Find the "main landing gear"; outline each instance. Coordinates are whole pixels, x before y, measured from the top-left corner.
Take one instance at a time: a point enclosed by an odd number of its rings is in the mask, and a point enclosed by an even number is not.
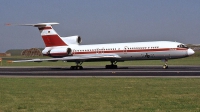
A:
[[[163,69],[168,69],[168,63],[167,65],[168,59],[166,59],[164,60],[165,64],[163,65]]]
[[[111,65],[106,65],[105,68],[108,69],[117,69],[118,68],[116,64],[118,62],[116,61],[111,61]]]
[[[76,62],[76,66],[71,66],[70,69],[73,70],[82,70],[84,68],[81,66],[83,62]]]

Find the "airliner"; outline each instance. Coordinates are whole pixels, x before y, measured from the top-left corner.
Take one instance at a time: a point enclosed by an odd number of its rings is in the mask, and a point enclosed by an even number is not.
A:
[[[82,64],[84,62],[106,61],[110,61],[111,65],[106,65],[105,68],[110,69],[117,69],[117,62],[129,61],[134,60],[163,60],[164,63],[163,68],[165,69],[169,68],[167,63],[169,59],[174,59],[187,57],[194,54],[195,53],[192,49],[187,47],[185,44],[177,42],[169,41],[160,41],[140,42],[118,43],[98,44],[84,45],[80,45],[80,44],[82,40],[80,36],[78,36],[60,37],[57,32],[53,29],[52,25],[60,24],[55,22],[50,23],[25,24],[21,25],[24,26],[31,26],[36,27],[38,28],[40,32],[45,45],[46,46],[42,52],[43,55],[51,57],[52,58],[42,59],[19,60],[13,61],[14,62],[31,62],[54,61],[75,62],[76,64],[75,66],[71,66],[70,69],[76,69],[74,70],[83,69]]]

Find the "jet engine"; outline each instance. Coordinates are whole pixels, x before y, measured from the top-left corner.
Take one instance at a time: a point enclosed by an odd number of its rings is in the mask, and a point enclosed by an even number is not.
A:
[[[53,49],[45,51],[47,50],[43,50],[43,54],[48,56],[55,57],[60,57],[69,56],[73,54],[72,51],[72,49],[70,48],[55,48]],[[45,54],[45,52],[46,52],[46,53]]]
[[[82,41],[81,37],[79,36],[70,36],[68,37],[62,37],[63,41],[68,44],[74,44],[79,45]]]

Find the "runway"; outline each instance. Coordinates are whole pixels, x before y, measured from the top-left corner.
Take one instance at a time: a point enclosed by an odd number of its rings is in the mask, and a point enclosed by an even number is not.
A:
[[[69,68],[65,67],[0,67],[0,77],[56,77],[54,78],[59,77],[200,77],[200,66],[170,66],[170,68],[168,69],[162,69],[162,67],[160,66],[131,66],[127,67],[120,67],[117,69],[106,69],[103,67],[84,67],[84,69],[82,70],[70,70]]]

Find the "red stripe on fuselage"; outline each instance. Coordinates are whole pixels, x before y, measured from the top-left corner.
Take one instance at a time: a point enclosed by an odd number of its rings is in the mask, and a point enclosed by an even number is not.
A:
[[[46,47],[57,46],[67,46],[67,44],[57,35],[42,35],[43,40],[46,46]]]
[[[77,55],[86,54],[100,54],[115,53],[129,53],[144,52],[156,52],[171,51],[177,51],[188,50],[184,48],[163,48],[161,49],[145,49],[141,50],[143,49],[137,50],[112,50],[108,51],[104,50],[99,50],[98,52],[96,51],[88,51],[74,52],[72,53],[76,55],[77,53]],[[60,52],[61,53],[57,52],[59,53],[53,53],[50,55],[55,56],[66,56],[66,53]]]

